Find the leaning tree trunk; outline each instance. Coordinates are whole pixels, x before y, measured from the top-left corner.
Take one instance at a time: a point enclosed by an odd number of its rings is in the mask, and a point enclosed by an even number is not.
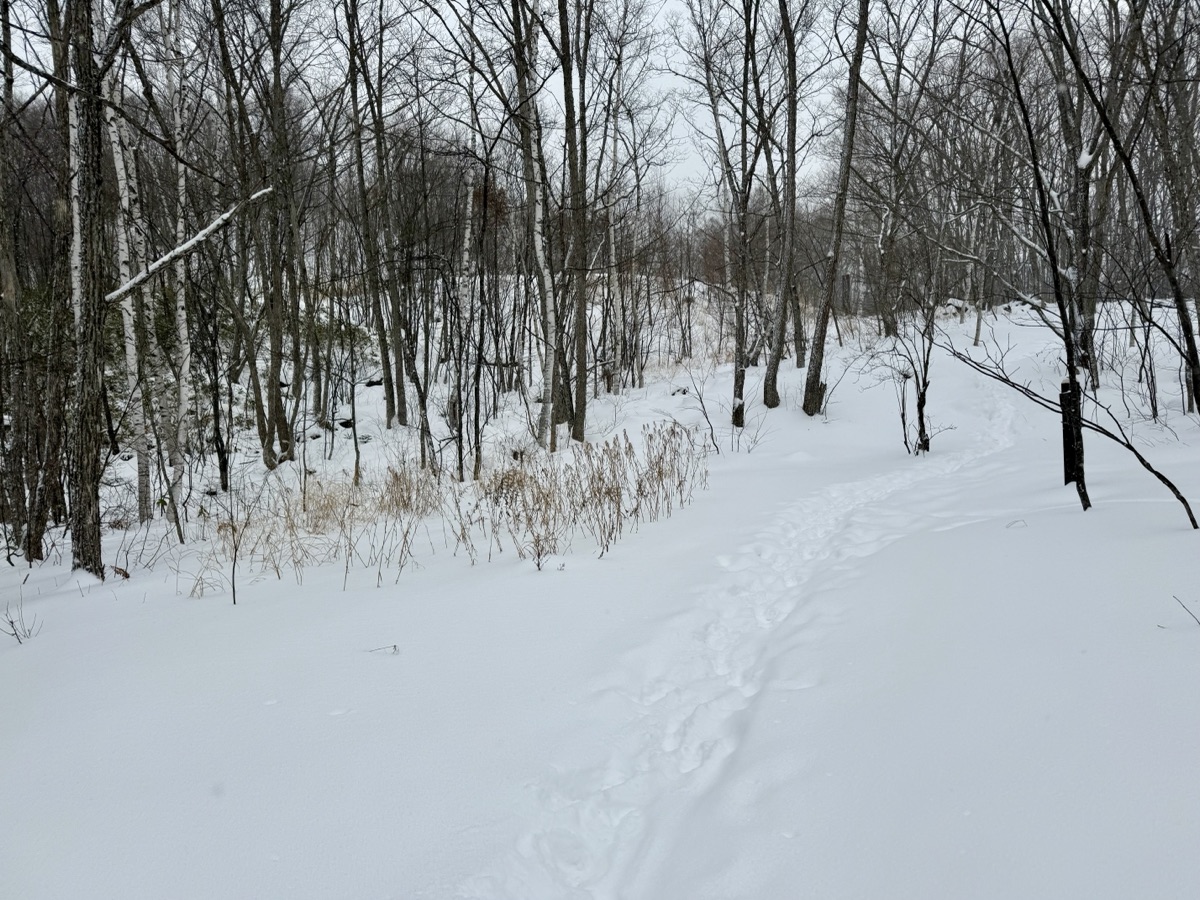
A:
[[[802,408],[807,415],[814,416],[822,409],[827,385],[821,380],[826,334],[836,292],[838,271],[844,227],[845,213],[856,131],[860,73],[865,46],[870,0],[859,0],[858,19],[855,43],[850,66],[845,125],[837,189],[833,213],[833,233],[831,247],[827,259],[823,296],[815,325]]]

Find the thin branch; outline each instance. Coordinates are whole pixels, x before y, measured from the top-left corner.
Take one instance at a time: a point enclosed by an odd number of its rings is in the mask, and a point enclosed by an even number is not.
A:
[[[1080,416],[1083,428],[1101,435],[1122,446],[1135,456],[1139,463],[1162,484],[1166,487],[1183,507],[1193,529],[1200,530],[1200,526],[1188,501],[1174,483],[1152,465],[1133,443],[1109,408],[1099,403],[1093,395],[1092,400],[1110,416],[1117,430],[1116,434],[1093,420]],[[938,345],[953,357],[976,371],[1017,391],[1044,409],[1062,415],[1062,408],[1059,403],[1041,395],[1027,385],[1016,381],[1001,366],[990,366],[973,358],[947,342]]]
[[[1200,618],[1197,617],[1195,613],[1193,613],[1177,596],[1173,595],[1173,597],[1188,614],[1196,621],[1199,626],[1200,624]]]

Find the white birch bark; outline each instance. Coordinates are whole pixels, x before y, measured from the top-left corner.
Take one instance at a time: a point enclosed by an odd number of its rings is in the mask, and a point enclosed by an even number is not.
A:
[[[174,264],[174,319],[178,371],[173,433],[169,445],[169,462],[172,469],[170,491],[174,510],[180,510],[180,493],[184,475],[185,457],[189,434],[189,409],[192,404],[191,371],[192,351],[187,319],[186,295],[186,257],[181,255]],[[173,144],[178,158],[183,154],[184,120],[183,58],[180,37],[180,0],[171,0],[167,14],[172,60],[166,71],[173,118]],[[175,238],[176,247],[184,244],[187,238],[186,217],[186,167],[176,158],[176,205]]]
[[[120,304],[123,328],[123,341],[129,399],[126,415],[132,435],[137,462],[138,521],[143,524],[153,518],[150,484],[149,442],[143,401],[142,368],[139,364],[137,344],[134,293],[130,292],[123,297]],[[122,124],[111,103],[105,105],[105,117],[110,147],[113,154],[121,215],[115,229],[120,283],[126,283],[145,266],[141,226],[134,216],[134,192],[136,188],[136,177],[130,178]],[[115,78],[110,77],[107,92],[111,101],[116,102],[120,94]]]
[[[82,268],[83,262],[81,205],[79,170],[79,117],[76,93],[72,89],[68,97],[68,159],[70,208],[72,232],[70,255],[70,278],[71,300],[76,333],[80,333],[82,326],[83,275]]]

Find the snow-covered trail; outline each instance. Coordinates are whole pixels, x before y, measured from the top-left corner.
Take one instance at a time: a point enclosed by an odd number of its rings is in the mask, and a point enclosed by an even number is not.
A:
[[[1200,629],[1179,604],[1200,613],[1200,554],[1178,506],[1119,449],[1089,438],[1086,459],[1095,508],[1084,515],[1060,476],[1058,423],[1002,389],[940,359],[932,407],[941,426],[929,457],[908,458],[900,447],[894,393],[877,371],[850,372],[836,393],[829,421],[752,407],[758,435],[712,462],[710,488],[668,521],[641,528],[599,560],[583,544],[542,571],[506,552],[473,567],[431,533],[421,562],[380,588],[376,571],[330,566],[247,579],[235,608],[224,593],[189,598],[187,573],[165,564],[97,584],[53,562],[26,571],[0,566],[0,607],[14,599],[46,626],[33,642],[0,645],[0,897],[46,900],[418,898],[492,900],[819,900],[1200,897],[1200,691]],[[1139,422],[1139,441],[1194,501],[1197,423],[1179,415],[1160,430]],[[699,415],[695,400],[664,379],[613,409],[614,427]],[[1020,357],[1024,374],[1055,386],[1053,365],[1031,350]],[[713,414],[730,388],[727,368],[708,383]],[[800,380],[793,369],[782,384],[795,397]]]
[[[560,762],[534,788],[541,802],[538,816],[510,854],[490,872],[468,881],[461,890],[465,897],[534,900],[574,898],[694,897],[687,893],[646,890],[651,875],[663,866],[674,839],[708,795],[729,789],[730,767],[752,723],[781,696],[812,688],[828,677],[805,661],[804,647],[819,643],[844,614],[845,595],[828,593],[829,586],[849,582],[860,562],[915,531],[951,529],[970,523],[952,501],[970,484],[994,479],[1004,466],[994,460],[1012,446],[1015,411],[1012,399],[999,388],[981,385],[969,435],[958,435],[957,448],[916,461],[897,453],[893,468],[860,480],[835,480],[774,514],[751,539],[718,560],[715,578],[703,561],[697,561],[697,574],[709,583],[696,587],[693,606],[671,617],[592,684],[591,703],[604,712],[602,721],[623,723],[614,734],[596,736],[598,745],[612,749],[599,764]],[[748,806],[794,774],[786,767],[748,789],[742,800]],[[667,873],[666,885],[680,873]]]
[[[1178,509],[1139,482],[1114,479],[1130,465],[1123,453],[1095,442],[1088,449],[1096,509],[1081,513],[1070,490],[1049,482],[1056,448],[1044,419],[1013,429],[1015,446],[961,469],[951,482],[914,485],[849,515],[843,534],[851,549],[807,579],[800,606],[831,611],[818,634],[803,615],[782,624],[768,650],[762,687],[737,724],[736,742],[716,779],[662,802],[669,814],[636,867],[611,894],[633,900],[752,900],[962,897],[983,900],[1200,896],[1200,784],[1193,751],[1200,742],[1200,696],[1177,691],[1200,678],[1200,636],[1174,597],[1191,597],[1200,566],[1193,533],[1181,526]],[[888,541],[891,517],[900,516],[904,539]]]

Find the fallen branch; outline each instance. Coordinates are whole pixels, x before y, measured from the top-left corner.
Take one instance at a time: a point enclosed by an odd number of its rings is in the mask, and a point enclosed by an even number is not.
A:
[[[273,191],[273,187],[267,187],[231,207],[193,237],[156,260],[142,272],[106,296],[105,301],[116,302],[146,282],[158,272],[195,249],[221,228],[225,226],[242,207],[260,199]]]

